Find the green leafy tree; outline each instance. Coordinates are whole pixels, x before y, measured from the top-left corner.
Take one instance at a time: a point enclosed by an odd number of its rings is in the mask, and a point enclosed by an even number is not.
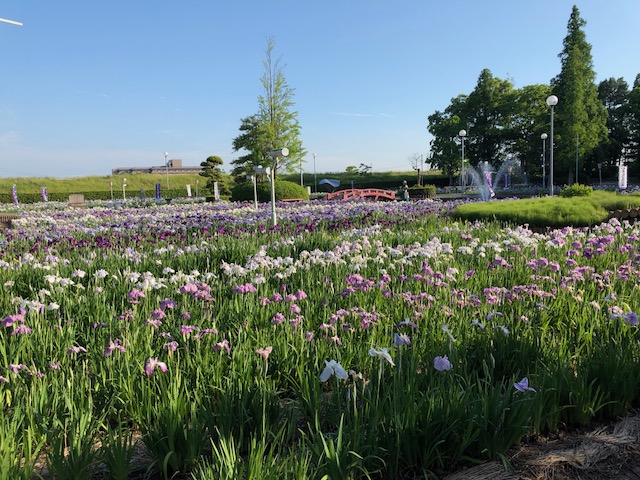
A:
[[[449,177],[449,184],[453,185],[455,172],[459,172],[461,165],[461,154],[458,134],[461,129],[466,129],[467,125],[460,117],[468,96],[460,95],[453,99],[450,105],[446,108],[444,112],[437,111],[428,117],[428,125],[427,129],[433,138],[430,143],[431,157],[430,163]]]
[[[372,169],[371,165],[366,165],[368,164],[361,163],[358,170],[358,174],[361,176],[367,176],[371,174],[371,169]]]
[[[207,179],[206,184],[206,189],[213,194],[214,190],[214,183],[218,182],[219,193],[222,195],[229,195],[231,191],[228,184],[226,175],[222,171],[220,168],[224,161],[218,156],[209,156],[201,165],[203,169],[200,174]]]
[[[626,158],[632,162],[631,168],[637,176],[640,172],[640,74],[638,74],[635,79],[633,88],[629,94],[629,101],[628,108],[629,114],[628,118],[629,126],[629,143]]]
[[[290,173],[300,166],[307,152],[303,147],[300,137],[300,127],[298,119],[298,114],[294,109],[294,89],[289,86],[284,75],[284,71],[278,60],[274,60],[273,55],[275,47],[275,42],[273,38],[268,38],[265,58],[263,62],[264,72],[261,78],[262,92],[258,98],[258,113],[243,119],[240,128],[241,134],[233,140],[234,151],[245,151],[246,154],[232,161],[235,166],[232,174],[238,178],[253,173],[253,166],[271,166],[275,175],[280,170]],[[270,156],[268,152],[286,147],[289,152],[288,157],[280,157],[277,161]]]
[[[592,168],[592,173],[596,171],[597,163],[602,163],[605,169],[610,170],[624,160],[629,149],[631,141],[630,122],[630,93],[628,83],[622,78],[609,78],[601,82],[598,86],[598,94],[599,98],[606,108],[608,115],[607,121],[608,139],[600,143],[594,151]]]
[[[541,135],[548,132],[549,112],[545,101],[551,91],[549,85],[535,84],[516,89],[509,97],[512,103],[510,124],[505,135],[509,140],[509,151],[515,158],[519,159],[523,170],[534,177],[542,177],[542,142]]]
[[[468,157],[471,165],[476,165],[480,162],[487,161],[496,169],[510,152],[509,145],[512,140],[510,127],[514,105],[512,101],[513,87],[511,82],[494,77],[489,69],[484,69],[479,77],[475,88],[468,97],[465,103],[463,116],[468,126]]]
[[[592,155],[594,150],[599,144],[607,139],[606,109],[598,97],[590,45],[583,30],[587,22],[580,17],[579,9],[574,5],[568,24],[568,32],[563,43],[563,49],[559,56],[561,60],[561,73],[551,81],[553,93],[558,97],[559,102],[555,109],[555,125],[554,140],[556,145],[554,168],[558,179],[565,175],[574,176],[577,143],[577,157],[583,161]]]

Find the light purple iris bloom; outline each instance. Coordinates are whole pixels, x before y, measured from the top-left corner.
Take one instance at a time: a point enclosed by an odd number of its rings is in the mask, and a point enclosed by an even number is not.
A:
[[[520,392],[531,391],[536,392],[535,388],[529,387],[529,382],[527,377],[523,377],[520,381],[513,384],[515,389],[519,391]]]
[[[633,326],[637,326],[639,322],[638,315],[637,313],[633,312],[629,312],[624,315],[624,320],[628,323]]]
[[[406,334],[402,334],[394,333],[394,345],[397,347],[405,346],[409,346],[411,345],[411,341],[410,337]]]
[[[436,356],[434,360],[434,368],[439,371],[446,371],[450,370],[454,367],[453,366],[446,355],[444,356]]]

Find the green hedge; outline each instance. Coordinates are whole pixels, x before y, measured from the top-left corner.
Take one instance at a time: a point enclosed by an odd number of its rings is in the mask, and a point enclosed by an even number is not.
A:
[[[420,186],[416,185],[409,188],[409,193],[411,198],[420,197],[425,197],[432,198],[436,196],[436,185],[426,185]]]
[[[275,194],[276,200],[291,199],[301,198],[308,201],[309,196],[306,188],[292,182],[281,180],[276,180],[275,185]],[[253,182],[244,182],[235,186],[232,190],[231,201],[253,201],[254,197]],[[258,201],[263,202],[267,202],[271,200],[270,182],[259,182],[256,187]]]
[[[110,191],[79,191],[75,193],[84,195],[85,200],[111,200],[111,195]],[[17,194],[19,203],[23,203],[28,204],[41,202],[43,201],[41,193],[21,193],[18,190]],[[162,198],[166,199],[171,198],[182,198],[186,197],[186,190],[183,188],[178,189],[162,190]],[[56,201],[67,202],[69,197],[69,193],[62,193],[50,192],[48,195],[48,201]],[[12,192],[7,193],[0,193],[0,204],[13,203]],[[126,189],[126,199],[140,198],[140,190],[134,190]],[[122,200],[122,190],[114,188],[113,196],[114,200]],[[155,189],[150,190],[145,190],[145,198],[150,199],[155,198]],[[196,193],[192,189],[192,194]]]

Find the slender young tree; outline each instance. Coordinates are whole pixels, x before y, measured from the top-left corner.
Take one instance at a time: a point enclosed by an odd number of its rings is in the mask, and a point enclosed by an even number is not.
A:
[[[292,109],[294,105],[293,99],[294,89],[289,86],[285,78],[283,68],[278,60],[274,60],[273,55],[275,47],[275,41],[271,36],[267,41],[267,46],[263,63],[264,71],[261,81],[263,92],[258,98],[259,108],[258,116],[262,135],[262,142],[267,150],[265,154],[270,150],[285,148],[289,149],[289,155],[285,158],[280,158],[277,163],[273,162],[274,172],[280,169],[290,172],[300,168],[302,160],[306,154],[300,138],[300,126],[297,117],[298,113]]]
[[[285,77],[283,67],[278,60],[274,60],[273,55],[275,47],[275,40],[270,37],[267,42],[264,64],[264,73],[260,80],[263,89],[258,98],[258,113],[243,119],[240,128],[241,134],[233,140],[233,151],[245,151],[244,155],[232,161],[235,166],[233,174],[238,179],[253,173],[253,166],[266,166],[273,167],[273,172],[284,171],[290,173],[301,168],[303,159],[307,152],[303,147],[300,137],[300,126],[298,120],[298,114],[294,109],[294,89],[289,86]],[[276,161],[269,155],[270,151],[287,147],[290,154],[286,157],[281,157]]]
[[[574,4],[567,28],[568,32],[563,42],[563,49],[559,56],[561,60],[561,72],[551,82],[553,92],[560,100],[555,108],[554,139],[556,146],[554,168],[558,179],[565,175],[575,179],[576,149],[580,165],[584,165],[585,160],[591,156],[596,146],[607,139],[607,128],[606,124],[607,114],[605,107],[598,97],[590,45],[587,41],[583,28],[587,22],[580,17],[579,9]]]

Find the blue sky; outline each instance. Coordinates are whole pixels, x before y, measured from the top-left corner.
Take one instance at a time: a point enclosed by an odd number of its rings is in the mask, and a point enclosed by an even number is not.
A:
[[[410,155],[428,153],[427,116],[446,107],[455,95],[472,92],[482,68],[489,68],[496,77],[510,79],[516,87],[547,82],[560,72],[559,55],[574,0],[457,0],[394,0],[292,1],[120,0],[100,1],[0,0],[0,17],[24,22],[22,27],[0,23],[0,177],[109,175],[113,167],[163,165],[165,152],[187,165],[197,165],[211,155],[220,155],[226,170],[237,155],[230,146],[243,118],[257,112],[267,36],[276,39],[275,58],[280,58],[288,84],[293,88],[303,144],[308,153],[304,171],[314,172],[313,153],[317,154],[316,172],[340,172],[350,165],[370,164],[374,171],[411,170]],[[584,19],[598,80],[623,77],[631,86],[640,69],[640,2],[636,0],[589,0],[577,4]]]

